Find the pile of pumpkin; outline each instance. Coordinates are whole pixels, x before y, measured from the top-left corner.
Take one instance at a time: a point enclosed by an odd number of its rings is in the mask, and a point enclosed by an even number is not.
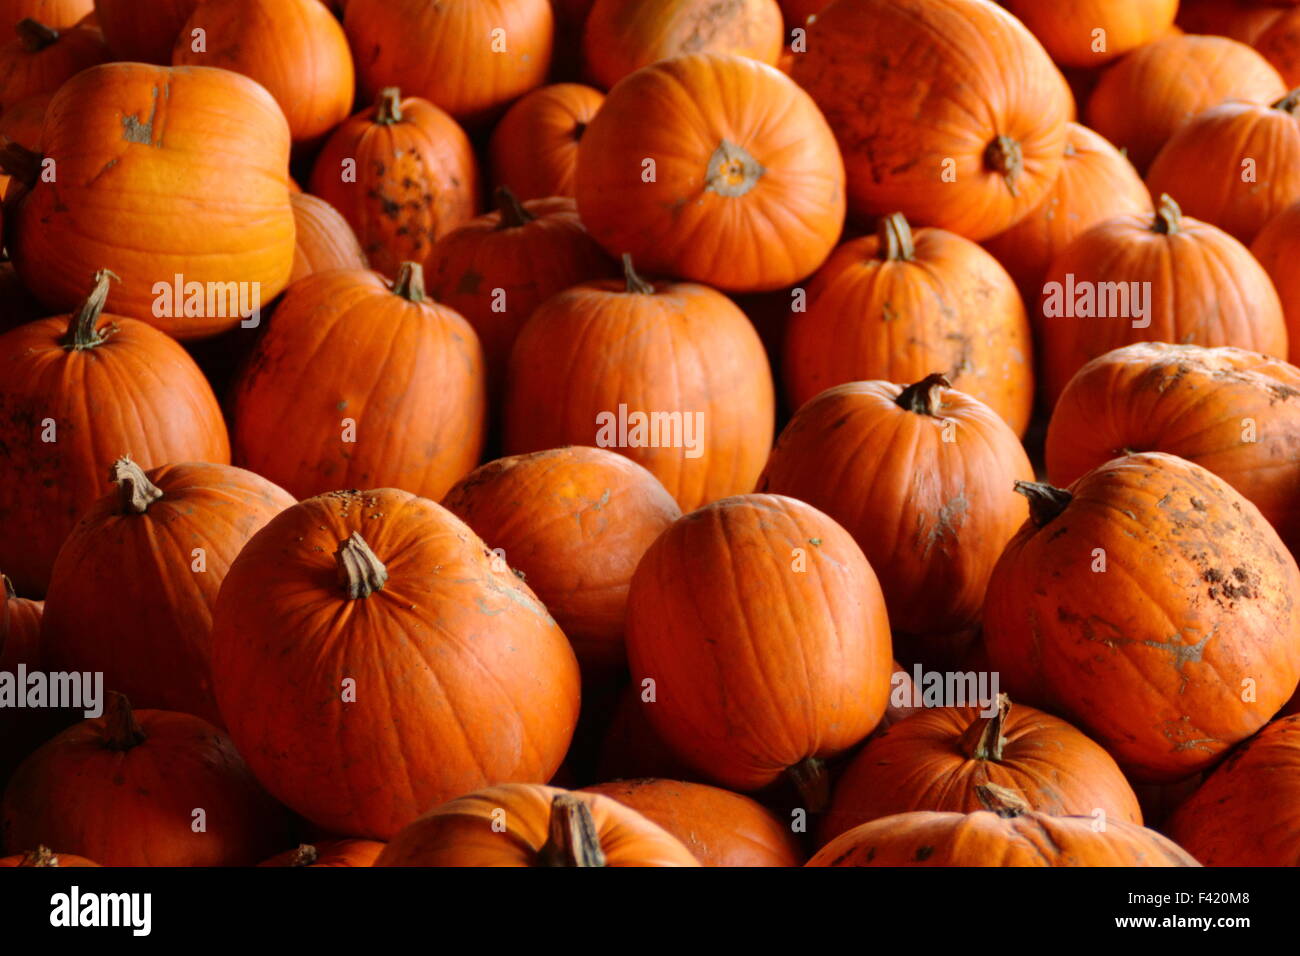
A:
[[[0,672],[103,674],[104,714],[0,705],[3,865],[1277,865],[1300,861],[1300,569],[1300,314],[1300,3],[1215,0],[780,0],[0,0],[0,128],[5,261],[0,271]],[[996,697],[934,700],[918,674],[997,675]],[[629,412],[679,429],[667,442],[629,427]]]

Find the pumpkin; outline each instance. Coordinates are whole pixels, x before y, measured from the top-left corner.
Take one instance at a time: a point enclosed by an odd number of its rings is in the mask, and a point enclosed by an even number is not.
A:
[[[100,865],[82,857],[69,854],[57,854],[48,847],[40,846],[34,850],[6,857],[0,857],[0,868],[13,867],[97,867]]]
[[[332,204],[352,226],[375,270],[394,279],[403,261],[426,262],[436,239],[475,216],[478,209],[478,170],[468,137],[451,117],[427,101],[413,97],[403,98],[396,88],[385,89],[375,106],[348,119],[329,138],[312,168],[309,191]]]
[[[67,848],[67,852],[99,861],[105,866],[244,866],[266,857],[282,839],[287,822],[283,813],[258,786],[228,737],[206,721],[192,715],[147,709],[133,712],[125,697],[109,691],[102,717],[82,721],[46,742],[22,764],[6,788],[0,811],[5,846],[12,852],[40,844]]]
[[[802,865],[803,855],[790,827],[763,806],[744,796],[703,784],[661,779],[639,779],[605,783],[585,788],[583,792],[601,794],[635,810],[680,840],[702,865],[717,867],[790,867]]]
[[[1300,684],[1300,608],[1292,601],[1300,585],[1300,569],[1258,509],[1224,481],[1198,465],[1164,453],[1138,453],[1114,459],[1082,476],[1065,491],[1045,485],[1018,483],[1017,488],[1030,499],[1031,517],[1007,546],[990,579],[984,613],[984,639],[992,665],[1009,694],[1059,714],[1100,742],[1136,781],[1166,783],[1201,771],[1268,721]]]
[[[1043,200],[1060,171],[1072,99],[1064,79],[1030,32],[1006,11],[986,0],[864,0],[830,5],[808,24],[807,51],[795,57],[792,77],[809,92],[825,114],[844,151],[851,214],[859,218],[900,212],[923,225],[938,226],[979,241],[1013,226]]]
[[[1047,475],[1062,488],[1112,458],[1133,451],[1159,451],[1178,456],[1212,471],[1253,503],[1293,550],[1300,550],[1300,503],[1294,491],[1300,484],[1300,369],[1260,354],[1236,349],[1140,342],[1105,354],[1087,363],[1067,385],[1055,407],[1046,437]]]
[[[642,704],[652,725],[673,750],[713,782],[734,790],[754,791],[785,777],[798,785],[810,813],[823,809],[827,784],[824,761],[860,742],[880,722],[888,702],[892,670],[888,619],[876,575],[849,533],[812,506],[784,496],[756,494],[725,498],[681,518],[652,544],[634,573],[628,600],[626,639],[633,684],[652,681],[653,700]]]
[[[685,53],[733,53],[775,66],[781,52],[784,38],[782,14],[776,0],[736,0],[722,5],[710,0],[596,0],[585,22],[583,37],[583,59],[586,72],[595,85],[607,90],[628,74],[654,62]]]
[[[1029,321],[1015,283],[994,258],[975,243],[945,230],[930,228],[913,231],[901,213],[882,218],[876,235],[853,239],[841,245],[807,285],[803,311],[794,311],[786,330],[782,362],[787,402],[796,409],[830,386],[857,381],[916,382],[934,371],[946,374],[953,387],[988,405],[1019,435],[1026,429],[1032,408],[1034,389]]]
[[[559,196],[574,197],[579,143],[592,119],[604,101],[604,95],[594,88],[576,83],[561,83],[535,89],[513,104],[494,129],[488,146],[493,183],[508,186],[522,200]]]
[[[1015,481],[1033,479],[1033,469],[1015,433],[984,404],[951,387],[942,375],[933,374],[907,387],[880,381],[854,382],[829,389],[803,405],[780,435],[758,484],[758,491],[789,495],[822,510],[852,534],[880,579],[895,636],[935,634],[977,625],[988,579],[1001,550],[1027,517],[1026,503],[1011,491]]]
[[[1082,125],[1071,123],[1068,128],[1065,157],[1059,177],[1039,205],[1014,226],[985,241],[984,246],[1004,266],[1020,287],[1024,301],[1037,302],[1045,274],[1052,261],[1072,240],[1092,226],[1114,216],[1149,214],[1154,209],[1146,187],[1127,158],[1102,137]]]
[[[1183,123],[1204,110],[1233,98],[1258,103],[1274,102],[1286,94],[1286,87],[1277,71],[1262,56],[1243,43],[1217,36],[1179,35],[1161,38],[1126,55],[1103,74],[1086,105],[1086,124],[1124,151],[1139,171],[1144,173],[1158,152]]]
[[[682,515],[677,503],[649,471],[624,456],[599,448],[573,446],[500,459],[478,468],[450,490],[443,502],[525,579],[572,642],[585,674],[618,672],[624,665],[623,626],[629,583],[638,562],[656,537]]]
[[[517,454],[575,444],[612,448],[648,469],[685,509],[753,488],[772,442],[775,412],[771,374],[761,342],[745,315],[721,293],[694,283],[643,281],[625,258],[626,279],[590,281],[555,295],[536,309],[520,331],[512,352],[505,390],[503,438],[506,454]]]
[[[1257,261],[1264,267],[1273,283],[1283,307],[1291,347],[1290,358],[1300,360],[1300,273],[1292,267],[1300,250],[1300,200],[1279,212],[1260,230],[1250,248]]]
[[[1043,388],[1051,408],[1070,379],[1088,361],[1118,347],[1141,341],[1159,341],[1215,347],[1231,346],[1285,358],[1288,352],[1288,336],[1280,301],[1266,272],[1238,241],[1210,224],[1183,215],[1174,199],[1162,194],[1154,215],[1114,217],[1085,231],[1052,261],[1043,290],[1040,352]]]
[[[733,291],[761,291],[789,286],[815,270],[830,252],[840,232],[844,214],[844,170],[832,131],[810,98],[790,78],[765,65],[737,55],[691,54],[665,60],[636,71],[611,91],[579,141],[576,187],[578,208],[587,230],[614,256],[629,252],[643,268]]]
[[[1283,12],[1265,29],[1253,43],[1256,50],[1262,55],[1278,70],[1286,84],[1291,87],[1300,86],[1300,6]]]
[[[0,484],[0,564],[12,577],[21,593],[44,594],[56,553],[80,516],[105,490],[104,463],[128,450],[145,469],[170,461],[206,461],[225,465],[230,459],[228,437],[216,399],[198,367],[176,342],[140,321],[102,313],[109,292],[110,274],[100,271],[91,294],[76,313],[29,323],[0,335],[0,465],[11,478]]]
[[[1262,6],[1255,0],[1180,0],[1176,22],[1188,34],[1210,34],[1228,37],[1252,46],[1284,11],[1275,6]]]
[[[972,813],[983,809],[976,788],[992,783],[1017,793],[1034,810],[1045,815],[1089,817],[1101,811],[1105,822],[1143,823],[1138,800],[1117,764],[1106,751],[1064,721],[1035,709],[1018,705],[1013,707],[1004,693],[997,700],[969,706],[929,708],[897,724],[862,748],[836,782],[831,807],[820,823],[823,844],[846,831],[873,820],[915,811]]]
[[[0,47],[0,110],[7,110],[20,101],[37,94],[52,93],[73,75],[89,67],[106,62],[109,56],[102,36],[97,29],[85,26],[59,31],[31,19],[24,19],[16,26],[17,38]]]
[[[136,63],[109,63],[82,71],[61,87],[49,106],[41,141],[43,155],[57,165],[57,182],[36,181],[7,214],[8,248],[25,283],[51,310],[73,308],[84,294],[84,284],[97,269],[109,268],[121,278],[110,299],[110,311],[148,322],[181,340],[211,336],[253,318],[248,307],[270,302],[286,284],[292,268],[294,227],[287,183],[289,136],[284,118],[271,96],[254,81],[229,71],[194,67],[165,68]]]
[[[1200,864],[1166,837],[1135,823],[1111,819],[1100,829],[1094,816],[1057,816],[1033,811],[1016,792],[990,784],[977,788],[985,809],[970,813],[956,812],[913,811],[880,818],[849,830],[823,846],[806,865],[810,867],[860,867],[864,866],[1025,867],[1194,867]]]
[[[93,0],[0,0],[0,32],[8,31],[25,18],[30,18],[57,30],[70,29],[77,25],[93,11]]]
[[[43,622],[44,652],[51,669],[102,672],[106,686],[124,692],[140,706],[195,714],[220,727],[222,720],[212,693],[209,669],[211,612],[224,575],[247,539],[295,500],[281,489],[253,473],[222,464],[174,464],[145,471],[127,457],[115,461],[109,475],[116,489],[90,505],[61,548],[52,572]]]
[[[38,145],[46,111],[53,94],[48,92],[35,94],[10,105],[0,116],[0,148],[9,143],[15,143],[27,150],[34,152]],[[4,197],[8,189],[10,177],[6,175],[0,175],[0,200]]]
[[[295,849],[278,854],[260,863],[259,867],[372,867],[385,845],[371,840],[340,839],[301,844]]]
[[[540,785],[508,784],[473,792],[435,808],[411,824],[388,844],[375,866],[474,867],[692,867],[701,865],[686,846],[663,828],[620,802],[599,794],[575,792]]]
[[[1086,0],[1065,4],[1045,4],[1038,0],[1004,0],[1004,5],[1030,29],[1057,63],[1072,67],[1093,67],[1105,64],[1127,52],[1160,38],[1173,26],[1179,0]]]
[[[1300,866],[1300,832],[1295,823],[1296,806],[1300,803],[1300,715],[1274,721],[1237,748],[1176,811],[1168,825],[1169,835],[1206,866]]]
[[[493,561],[493,554],[471,529],[436,503],[394,488],[365,492],[336,492],[303,501],[281,513],[251,539],[228,571],[214,610],[212,673],[217,700],[232,736],[257,777],[276,797],[319,827],[368,839],[388,840],[429,807],[494,782],[539,782],[549,779],[564,758],[578,714],[579,675],[576,660],[561,630],[522,580]]]
[[[349,0],[343,23],[353,49],[362,95],[372,99],[388,86],[401,86],[411,95],[426,99],[461,121],[476,125],[492,118],[502,107],[545,81],[550,67],[554,25],[550,0],[444,0],[434,4],[424,0]]]
[[[369,268],[368,260],[352,228],[339,212],[323,199],[296,191],[290,196],[296,224],[296,240],[294,264],[290,279],[290,285],[309,275],[333,269],[365,270]]]
[[[171,64],[174,41],[201,0],[94,0],[94,12],[114,59],[155,64]]]

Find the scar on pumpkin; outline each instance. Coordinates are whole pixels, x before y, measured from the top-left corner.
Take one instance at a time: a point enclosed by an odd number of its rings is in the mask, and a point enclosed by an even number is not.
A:
[[[150,90],[153,102],[149,117],[146,122],[141,123],[138,117],[134,114],[121,118],[124,131],[123,138],[128,142],[161,147],[161,136],[156,144],[153,140],[154,124],[157,115],[159,94],[159,88],[155,86]],[[169,84],[164,90],[164,94],[169,97],[170,91]]]

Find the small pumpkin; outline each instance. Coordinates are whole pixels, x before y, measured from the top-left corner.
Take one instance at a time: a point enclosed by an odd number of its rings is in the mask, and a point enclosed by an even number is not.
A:
[[[174,42],[200,0],[118,0],[94,0],[94,12],[114,59],[163,65],[170,64]]]
[[[1280,211],[1263,226],[1250,246],[1250,251],[1267,272],[1273,283],[1282,305],[1288,332],[1291,359],[1300,361],[1300,270],[1291,267],[1300,251],[1300,199]]]
[[[57,30],[71,29],[93,12],[93,0],[0,0],[0,32],[5,34],[25,18],[30,18]]]
[[[0,858],[0,868],[13,867],[39,867],[43,868],[58,867],[96,867],[100,865],[82,857],[70,854],[57,854],[48,847],[40,846],[28,852]]]
[[[368,260],[352,228],[339,212],[326,201],[310,194],[295,192],[290,196],[295,218],[296,231],[294,267],[290,278],[290,285],[311,274],[336,269],[364,270],[369,268]]]
[[[0,47],[0,110],[6,111],[22,100],[41,93],[51,94],[73,75],[89,67],[106,62],[108,53],[101,33],[93,27],[82,26],[60,31],[32,19],[23,19],[16,26],[17,37]]]
[[[300,844],[297,848],[276,855],[259,864],[260,867],[371,867],[385,847],[383,843],[367,840],[339,839]]]
[[[1097,67],[1109,62],[1129,51],[1160,38],[1172,28],[1179,0],[1086,0],[1065,4],[1046,4],[1032,0],[1005,0],[1004,5],[1031,30],[1058,64],[1071,67]]]
[[[1293,87],[1300,86],[1300,7],[1284,11],[1263,30],[1253,44],[1256,50],[1268,60],[1279,72],[1287,85]]]
[[[560,196],[574,197],[579,143],[591,121],[604,102],[604,94],[591,87],[575,83],[560,83],[535,89],[513,104],[494,129],[489,145],[492,181],[498,185],[508,185],[521,200]]]
[[[0,147],[10,143],[15,143],[26,150],[35,152],[38,147],[46,111],[53,96],[52,91],[27,97],[12,104],[0,115]],[[0,199],[3,199],[9,187],[10,177],[0,173]]]

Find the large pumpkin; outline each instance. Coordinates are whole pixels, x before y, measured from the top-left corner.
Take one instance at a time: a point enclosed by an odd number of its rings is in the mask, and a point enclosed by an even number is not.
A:
[[[1004,5],[1027,25],[1058,64],[1071,67],[1094,67],[1102,65],[1129,51],[1162,37],[1172,27],[1179,0],[1074,0],[1068,3],[1044,3],[1039,0],[1004,0]]]
[[[478,463],[485,432],[486,406],[482,353],[474,332],[458,314],[427,299],[420,266],[408,262],[392,287],[375,272],[343,270],[316,273],[295,284],[278,306],[273,322],[257,343],[232,389],[235,461],[274,481],[299,499],[339,488],[396,487],[436,500]]]
[[[340,213],[326,201],[318,197],[302,193],[294,193],[291,198],[296,227],[296,238],[294,264],[290,279],[290,285],[311,274],[336,269],[364,270],[369,268],[369,262],[354,231]]]
[[[671,58],[641,69],[615,86],[578,144],[577,201],[584,224],[612,255],[631,253],[641,267],[735,291],[756,291],[790,286],[820,266],[840,234],[844,211],[844,170],[832,131],[810,98],[786,76],[761,63],[737,55],[693,54]]]
[[[5,846],[14,852],[41,844],[58,847],[109,866],[245,866],[261,860],[283,841],[287,822],[281,809],[261,790],[228,737],[206,721],[191,715],[155,710],[132,711],[124,696],[109,692],[103,717],[82,721],[45,743],[24,762],[6,788],[0,812]]]
[[[509,455],[575,444],[614,448],[650,470],[686,510],[724,496],[751,491],[771,446],[775,411],[771,375],[762,344],[747,318],[729,299],[709,288],[691,283],[647,282],[639,277],[626,259],[626,279],[588,282],[554,296],[537,309],[516,338],[509,369],[504,407],[504,446]]]
[[[186,21],[201,0],[94,0],[94,12],[114,59],[157,64],[170,64],[174,43]]]
[[[1209,469],[1252,502],[1294,551],[1300,550],[1300,415],[1300,370],[1280,360],[1240,349],[1140,343],[1106,353],[1085,365],[1065,388],[1053,412],[1046,439],[1047,477],[1062,488],[1111,458],[1134,450],[1167,452]]]
[[[217,399],[193,360],[169,337],[137,320],[102,314],[111,278],[101,271],[92,293],[76,314],[27,323],[0,337],[0,464],[10,479],[0,483],[0,564],[24,593],[43,595],[57,551],[83,511],[107,490],[104,465],[128,450],[145,469],[171,461],[229,462],[230,448]]]
[[[1300,7],[1283,12],[1263,30],[1253,44],[1256,50],[1267,59],[1279,72],[1287,85],[1293,87],[1300,86]]]
[[[317,158],[311,174],[310,192],[323,198],[340,211],[354,229],[375,271],[394,279],[403,261],[425,262],[438,238],[474,216],[478,209],[478,169],[468,137],[450,116],[426,100],[410,97],[403,99],[398,88],[385,89],[375,105],[344,122],[332,135]]]
[[[348,839],[340,839],[301,844],[296,848],[276,855],[260,863],[259,867],[296,868],[371,867],[384,848],[384,844],[376,841]]]
[[[844,151],[851,212],[858,218],[900,211],[923,225],[940,226],[977,241],[1003,231],[1025,216],[1044,198],[1060,170],[1072,100],[1064,79],[1033,36],[1013,16],[987,0],[863,0],[831,4],[808,24],[807,51],[794,57],[793,77],[822,108]]]
[[[578,666],[564,635],[526,585],[508,568],[496,565],[492,552],[463,522],[433,502],[396,489],[334,493],[305,500],[277,516],[248,543],[230,568],[215,606],[212,641],[214,690],[233,739],[267,789],[308,820],[331,831],[379,840],[390,838],[429,807],[495,781],[543,782],[551,777],[564,757],[578,715]]]
[[[1256,507],[1207,469],[1162,452],[1120,456],[1088,473],[1064,491],[1045,485],[1017,485],[1031,500],[1031,518],[1007,546],[990,579],[984,615],[984,637],[991,662],[1009,694],[1058,713],[1102,743],[1134,779],[1146,782],[1175,781],[1211,766],[1225,751],[1263,726],[1294,692],[1300,679],[1300,569]]]
[[[492,181],[499,186],[506,185],[522,200],[559,196],[574,196],[579,143],[593,117],[604,102],[604,95],[594,88],[576,83],[561,83],[535,89],[511,106],[493,131],[489,146]]]
[[[1232,346],[1283,358],[1288,355],[1288,336],[1280,301],[1265,271],[1240,243],[1214,226],[1182,215],[1177,202],[1163,195],[1154,215],[1117,217],[1098,224],[1075,239],[1050,265],[1041,302],[1041,353],[1042,385],[1051,407],[1070,379],[1086,362],[1113,349],[1136,342],[1158,341],[1207,346]]]
[[[7,110],[23,99],[41,93],[52,93],[76,73],[108,60],[108,52],[101,33],[93,27],[81,26],[62,31],[56,30],[34,20],[25,19],[16,26],[17,37],[0,46],[0,110]]]
[[[5,34],[25,18],[31,18],[59,30],[72,28],[92,12],[94,5],[93,0],[0,0],[0,32]]]
[[[1292,267],[1300,254],[1300,200],[1277,213],[1260,231],[1249,249],[1271,278],[1283,307],[1290,345],[1289,358],[1300,361],[1300,271]]]
[[[348,41],[338,20],[319,0],[206,0],[198,5],[177,36],[172,61],[175,65],[210,66],[230,70],[254,78],[273,95],[285,114],[294,143],[310,143],[322,137],[350,115],[354,91],[354,71]]]
[[[451,489],[442,503],[475,531],[511,567],[519,571],[573,643],[584,672],[607,673],[624,665],[623,626],[629,583],[639,560],[656,537],[682,515],[675,501],[649,471],[625,457],[599,448],[575,446],[500,459],[480,467]]]
[[[935,371],[946,375],[953,387],[988,405],[1019,435],[1028,425],[1034,394],[1030,328],[1022,299],[1013,280],[991,255],[969,240],[941,229],[911,230],[906,219],[900,213],[881,219],[876,235],[854,239],[841,245],[808,284],[803,311],[795,310],[786,329],[782,365],[788,403],[796,409],[827,388],[847,382],[873,380],[912,383]]]
[[[102,672],[106,685],[144,707],[192,713],[220,727],[222,720],[212,693],[209,662],[212,607],[227,569],[249,538],[295,500],[281,489],[251,472],[221,464],[175,464],[144,471],[127,457],[115,462],[109,474],[115,489],[89,506],[61,549],[52,571],[43,624],[44,653],[51,670]]]

